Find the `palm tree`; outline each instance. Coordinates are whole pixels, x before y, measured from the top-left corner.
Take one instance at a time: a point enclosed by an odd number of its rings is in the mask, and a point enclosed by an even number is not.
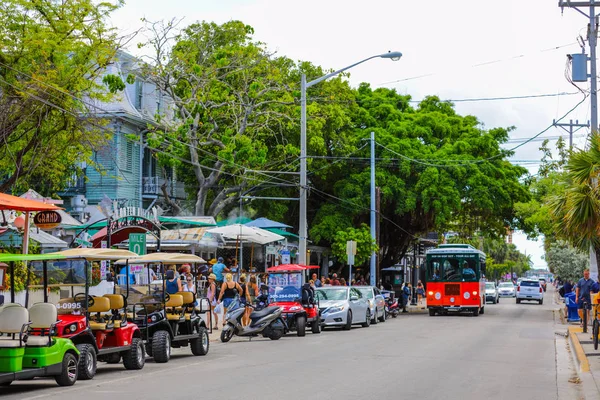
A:
[[[575,246],[583,250],[594,249],[597,260],[600,253],[600,190],[598,184],[598,177],[600,173],[600,135],[596,131],[591,136],[589,149],[574,151],[567,162],[561,184],[563,191],[549,199],[549,205],[555,224],[555,231],[559,237],[565,238]]]

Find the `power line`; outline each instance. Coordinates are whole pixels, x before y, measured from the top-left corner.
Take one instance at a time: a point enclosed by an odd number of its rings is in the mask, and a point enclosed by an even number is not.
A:
[[[551,97],[566,96],[575,95],[580,92],[560,92],[558,93],[539,94],[533,95],[522,95],[502,97],[490,97],[474,98],[452,99],[445,99],[440,101],[447,102],[451,102],[455,103],[466,102],[492,101],[510,100],[527,99],[540,98]],[[420,100],[410,100],[409,103],[420,103],[426,99],[422,99]]]

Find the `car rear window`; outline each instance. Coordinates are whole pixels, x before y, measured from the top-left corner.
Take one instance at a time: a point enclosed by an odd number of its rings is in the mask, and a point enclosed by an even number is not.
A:
[[[539,282],[527,281],[522,281],[520,284],[520,286],[537,287],[541,286]]]

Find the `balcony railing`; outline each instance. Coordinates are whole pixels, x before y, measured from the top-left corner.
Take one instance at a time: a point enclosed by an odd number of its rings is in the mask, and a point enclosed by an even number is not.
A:
[[[155,176],[150,177],[143,177],[143,195],[156,195],[160,196],[163,194],[161,188],[164,183],[167,179]],[[168,182],[167,189],[168,195],[174,198],[181,199],[186,198],[185,187],[182,182],[173,182],[172,180]]]
[[[60,193],[64,195],[81,194],[85,194],[86,188],[85,175],[79,175],[74,174],[68,179],[64,188]]]

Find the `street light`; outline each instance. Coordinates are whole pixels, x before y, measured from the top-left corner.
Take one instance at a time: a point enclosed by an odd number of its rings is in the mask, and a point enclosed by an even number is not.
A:
[[[307,182],[306,139],[306,90],[310,87],[339,74],[358,65],[375,58],[384,58],[396,61],[402,57],[402,52],[390,52],[378,55],[375,55],[341,69],[325,75],[309,82],[306,81],[306,75],[302,73],[301,82],[301,115],[300,164],[300,206],[299,237],[298,264],[307,264],[306,260],[307,248],[307,238],[308,234],[307,223]]]

